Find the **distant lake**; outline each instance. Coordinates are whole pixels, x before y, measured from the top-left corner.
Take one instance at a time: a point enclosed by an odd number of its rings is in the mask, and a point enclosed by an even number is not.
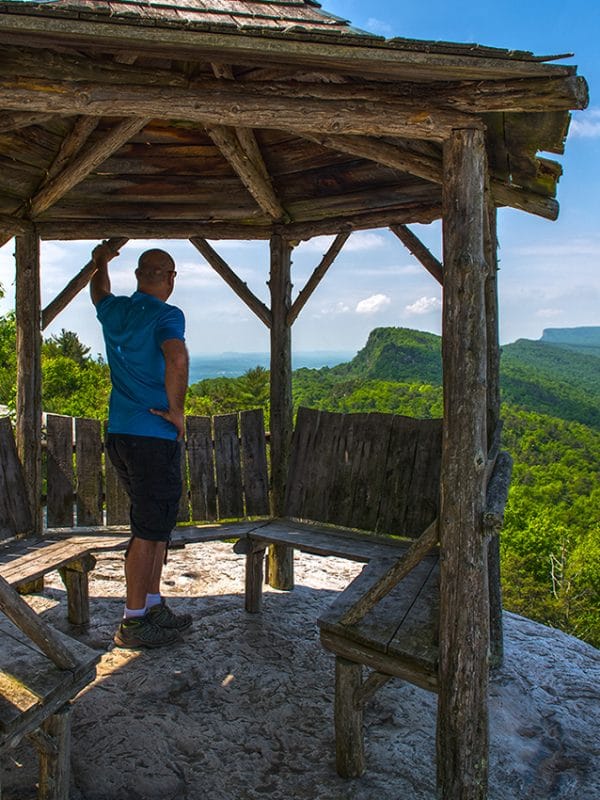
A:
[[[190,384],[209,378],[223,377],[230,378],[237,377],[258,366],[269,369],[269,353],[244,353],[228,352],[221,354],[195,355],[190,357]],[[326,366],[334,366],[351,360],[356,353],[351,351],[310,351],[293,353],[292,360],[292,369],[298,369],[304,367],[317,369]]]

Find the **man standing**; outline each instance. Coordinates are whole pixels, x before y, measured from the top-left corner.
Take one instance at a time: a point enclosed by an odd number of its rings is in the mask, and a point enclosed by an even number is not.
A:
[[[192,625],[192,616],[174,614],[160,594],[160,581],[170,535],[175,524],[182,489],[180,451],[184,428],[184,404],[187,387],[189,360],[184,338],[186,322],[180,309],[166,303],[173,291],[176,274],[174,261],[167,252],[157,249],[146,251],[140,256],[136,270],[137,290],[131,297],[112,295],[107,262],[114,254],[105,242],[94,249],[92,256],[96,269],[90,283],[91,298],[103,330],[112,385],[106,451],[130,497],[131,538],[125,560],[126,604],[123,619],[113,640],[121,647],[158,647],[180,641],[180,631]]]

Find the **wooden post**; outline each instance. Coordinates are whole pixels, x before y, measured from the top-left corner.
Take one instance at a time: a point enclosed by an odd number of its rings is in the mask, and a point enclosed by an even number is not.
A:
[[[68,800],[69,796],[71,748],[71,706],[67,703],[45,721],[42,725],[42,730],[49,739],[49,744],[54,746],[47,749],[39,748],[39,776],[38,799],[43,800]]]
[[[500,421],[500,348],[499,335],[497,233],[497,212],[489,191],[487,197],[485,239],[485,246],[488,271],[485,283],[485,295],[487,336],[487,428],[488,442],[491,442]],[[492,666],[500,666],[503,660],[503,631],[499,536],[494,534],[488,543],[488,574],[490,605],[490,658]]]
[[[270,241],[270,287],[272,321],[270,347],[270,434],[272,514],[280,517],[284,512],[285,488],[293,424],[291,369],[291,327],[286,323],[291,306],[291,246],[281,235],[275,234]],[[272,545],[269,549],[268,577],[270,586],[284,590],[293,589],[293,549],[280,545]]]
[[[41,423],[41,389],[40,270],[39,237],[33,232],[16,237],[16,335],[17,365],[16,440],[18,453],[23,467],[33,521],[33,533],[41,533],[42,526]]]
[[[356,700],[362,685],[362,665],[336,655],[335,664],[335,698],[334,707],[336,750],[336,767],[339,775],[346,778],[357,777],[363,774],[365,767],[363,727],[363,705]]]
[[[483,134],[478,130],[462,129],[454,131],[444,146],[443,222],[444,250],[444,296],[442,350],[444,378],[444,429],[442,451],[440,534],[441,554],[439,684],[437,739],[438,795],[443,800],[484,800],[487,796],[488,748],[488,677],[489,611],[486,556],[487,550],[483,532],[487,451],[486,418],[487,409],[486,370],[487,353],[484,291],[487,269],[484,254],[484,185],[486,166]]]

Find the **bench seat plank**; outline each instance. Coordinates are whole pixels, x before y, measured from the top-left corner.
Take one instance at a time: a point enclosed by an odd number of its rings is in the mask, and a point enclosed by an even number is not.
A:
[[[361,532],[337,526],[333,528],[322,525],[282,518],[267,523],[250,537],[255,540],[260,540],[267,544],[282,544],[290,546],[301,551],[323,556],[335,556],[364,563],[374,558],[397,558],[407,550],[411,542],[400,539]]]
[[[371,561],[321,616],[318,621],[322,633],[326,631],[339,637],[343,637],[378,652],[404,660],[414,665],[418,664],[425,670],[435,674],[437,670],[437,615],[431,610],[436,604],[438,561],[437,556],[432,555],[425,558],[359,621],[351,625],[341,624],[340,620],[346,612],[392,565],[389,559]]]

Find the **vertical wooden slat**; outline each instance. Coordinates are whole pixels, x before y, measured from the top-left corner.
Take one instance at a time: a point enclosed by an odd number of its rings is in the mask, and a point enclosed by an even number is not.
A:
[[[190,486],[191,513],[193,521],[213,521],[217,519],[217,510],[214,463],[213,449],[210,417],[191,416],[186,418],[186,431]]]
[[[41,341],[40,318],[41,313],[39,239],[35,232],[16,237],[16,280],[15,295],[17,368],[16,437],[18,453],[23,469],[32,516],[34,533],[41,533],[43,525],[42,510],[41,424],[42,418],[41,389]]]
[[[240,432],[242,455],[243,477],[246,512],[246,516],[267,516],[270,512],[267,462],[264,423],[262,408],[240,412]]]
[[[104,459],[106,502],[106,521],[108,525],[119,525],[128,524],[130,520],[130,504],[128,496],[105,450]],[[106,435],[106,422],[104,425],[105,437]]]
[[[189,522],[190,518],[190,505],[188,485],[187,452],[186,447],[186,443],[183,439],[181,442],[180,455],[181,466],[182,488],[177,518],[177,522]]]
[[[440,607],[439,684],[437,739],[438,793],[444,800],[484,800],[487,796],[488,753],[488,676],[489,610],[487,580],[486,545],[483,534],[484,487],[487,456],[486,335],[484,287],[487,269],[484,254],[484,182],[486,167],[483,133],[476,130],[455,130],[444,147],[443,218],[444,256],[444,292],[442,349],[444,381],[444,431],[442,453],[440,532],[441,562]]]
[[[277,234],[270,239],[270,278],[269,282],[272,322],[270,333],[270,417],[271,493],[272,511],[275,516],[280,516],[283,512],[285,501],[285,487],[293,425],[291,347],[291,328],[287,321],[291,306],[291,246],[281,235]],[[270,585],[281,590],[291,589],[293,585],[293,550],[280,545],[269,547],[269,563],[268,572]]]
[[[47,436],[46,462],[47,474],[47,521],[48,527],[71,527],[73,522],[74,479],[73,464],[73,418],[48,414],[46,422]]]
[[[11,423],[9,417],[2,417],[0,421],[0,539],[14,536],[15,534],[32,532],[32,520],[22,467],[18,457]]]
[[[103,524],[102,448],[101,423],[97,420],[78,418],[75,421],[76,459],[76,525],[81,526],[99,525]]]
[[[238,434],[238,414],[227,414],[214,417],[215,457],[218,508],[218,519],[242,518],[244,513],[243,503],[240,449]]]

